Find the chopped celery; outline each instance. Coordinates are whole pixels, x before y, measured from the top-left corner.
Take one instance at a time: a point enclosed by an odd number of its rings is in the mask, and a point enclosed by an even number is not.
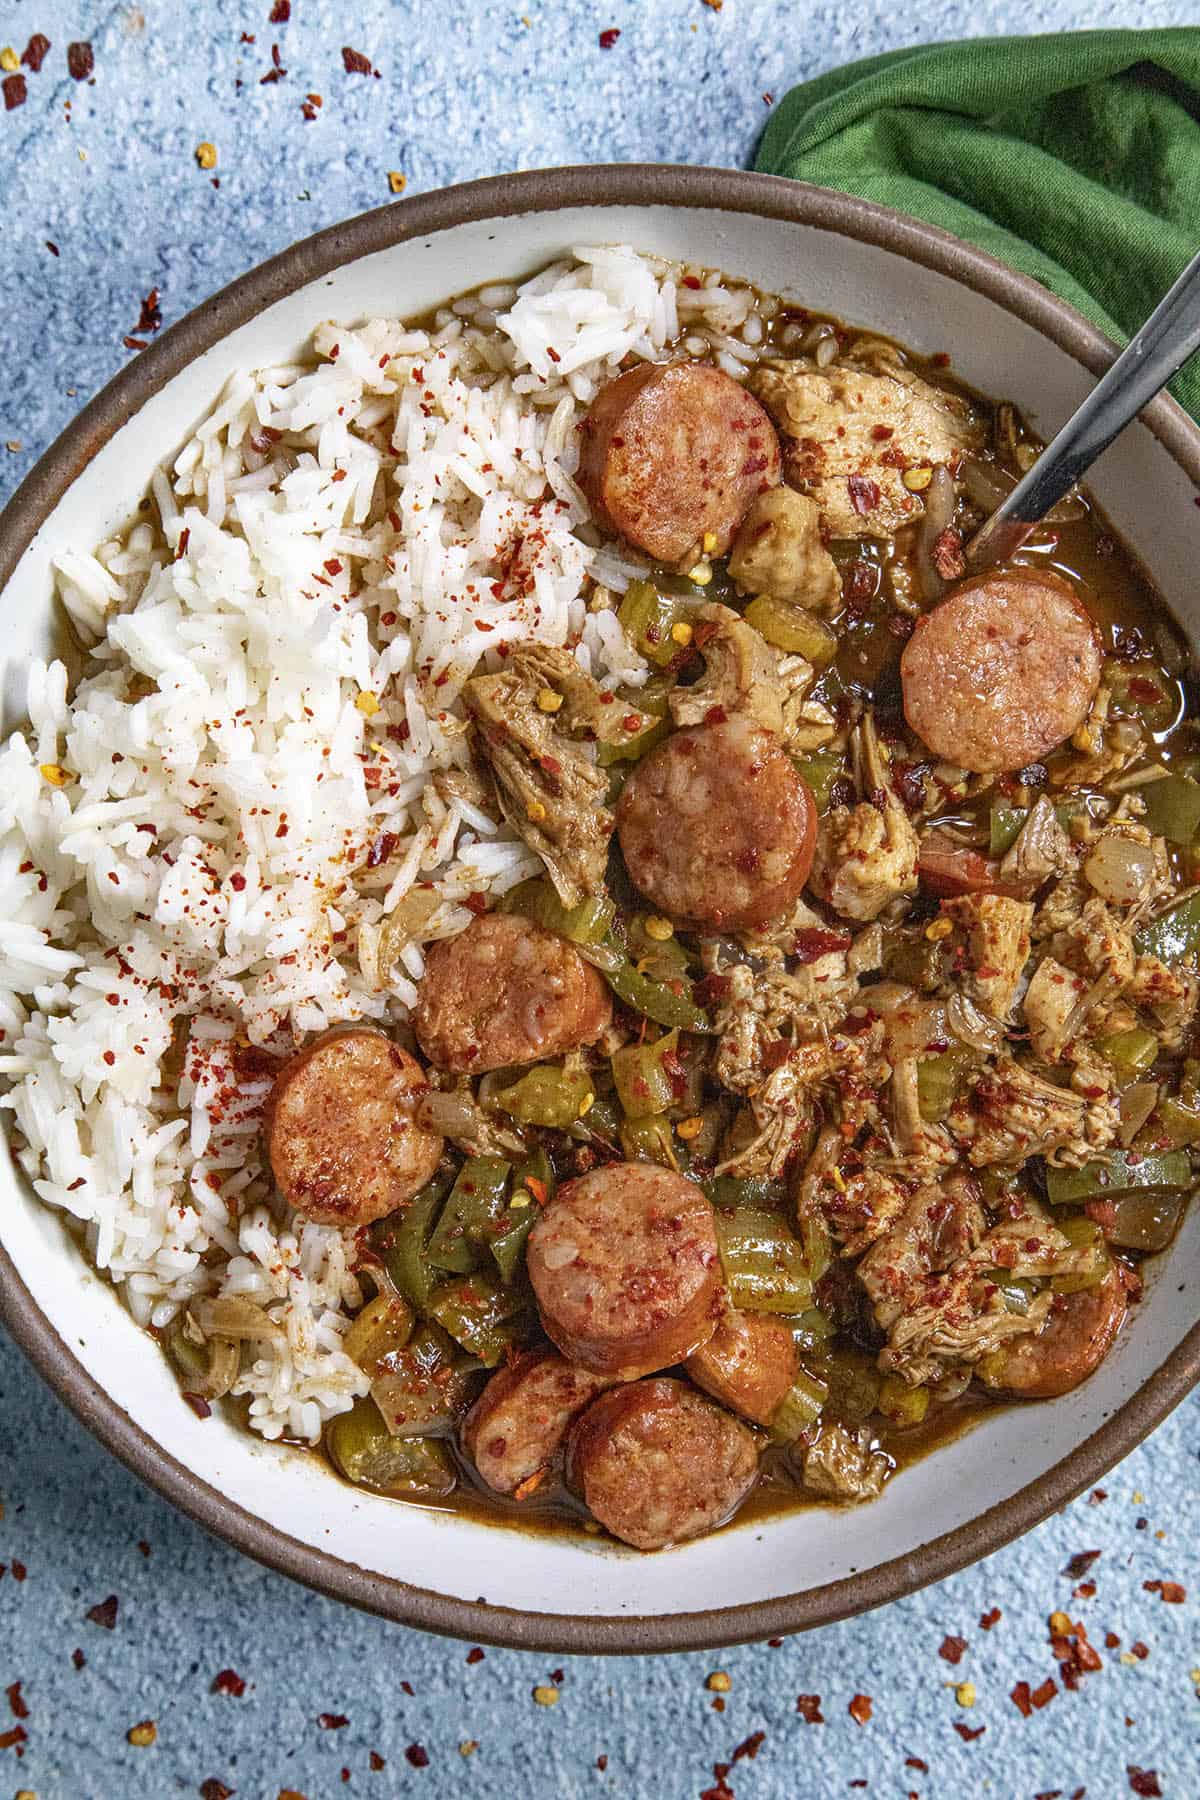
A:
[[[816,1283],[823,1277],[831,1265],[834,1257],[832,1237],[823,1214],[818,1207],[801,1211],[798,1216],[798,1233],[803,1246],[806,1266],[811,1280]]]
[[[638,761],[666,738],[672,730],[671,718],[639,715],[639,726],[614,742],[600,743],[597,748],[597,760],[600,767],[610,767],[617,763]],[[634,717],[632,708],[628,716]]]
[[[1008,1270],[996,1267],[984,1271],[983,1279],[996,1287],[1007,1311],[1022,1317],[1028,1313],[1030,1305],[1037,1291],[1036,1284],[1028,1280],[1014,1278]]]
[[[326,1431],[326,1445],[336,1466],[350,1482],[390,1493],[444,1497],[451,1492],[457,1480],[452,1459],[445,1444],[429,1438],[392,1436],[374,1402],[369,1396],[357,1400],[351,1409],[333,1419]]]
[[[1113,1068],[1122,1083],[1131,1081],[1151,1067],[1157,1058],[1158,1041],[1153,1032],[1137,1027],[1106,1035],[1098,1040],[1097,1047]]]
[[[402,1295],[418,1310],[424,1307],[435,1279],[427,1255],[427,1244],[443,1200],[453,1182],[453,1170],[444,1164],[403,1210],[384,1219],[375,1229],[373,1237],[391,1279]]]
[[[779,1214],[748,1206],[740,1206],[731,1211],[719,1210],[715,1213],[718,1243],[729,1296],[736,1307],[770,1313],[798,1313],[812,1304],[812,1288],[803,1248]]]
[[[1166,1249],[1175,1234],[1187,1197],[1182,1191],[1159,1193],[1152,1190],[1142,1190],[1117,1197],[1112,1203],[1112,1220],[1103,1227],[1105,1239],[1108,1243],[1150,1254]]]
[[[712,1029],[707,1015],[691,998],[689,993],[677,993],[672,986],[639,973],[622,949],[610,939],[608,944],[617,952],[610,967],[601,968],[606,980],[620,999],[635,1011],[666,1027],[708,1034]]]
[[[477,1266],[486,1250],[490,1228],[503,1211],[511,1165],[496,1156],[471,1157],[463,1164],[428,1244],[427,1257],[438,1269],[465,1274]]]
[[[578,1136],[583,1131],[611,1147],[616,1147],[622,1116],[621,1111],[614,1098],[601,1096],[597,1098],[580,1123],[580,1129],[572,1134]]]
[[[1185,1103],[1183,1099],[1171,1096],[1160,1101],[1157,1110],[1157,1121],[1174,1147],[1185,1147],[1200,1144],[1200,1108]]]
[[[1149,830],[1175,844],[1189,846],[1195,842],[1200,826],[1200,783],[1185,775],[1172,772],[1139,788],[1138,793],[1146,808],[1142,821]]]
[[[932,1056],[922,1057],[918,1063],[917,1072],[918,1104],[921,1118],[928,1123],[940,1122],[948,1114],[958,1094],[964,1075],[972,1060],[970,1052],[956,1047]]]
[[[847,773],[843,756],[833,752],[817,752],[806,756],[797,756],[792,759],[796,768],[808,787],[818,812],[823,814],[830,809],[834,784]]]
[[[704,1191],[715,1207],[724,1210],[732,1210],[740,1207],[773,1208],[783,1205],[787,1197],[786,1185],[782,1182],[764,1175],[745,1177],[726,1176],[713,1177],[704,1184]]]
[[[836,1327],[828,1315],[817,1307],[810,1307],[801,1314],[788,1320],[797,1349],[801,1353],[823,1354],[828,1350],[830,1342],[836,1333]]]
[[[1079,1204],[1092,1199],[1101,1199],[1138,1188],[1171,1188],[1190,1187],[1192,1183],[1191,1162],[1185,1151],[1175,1150],[1162,1154],[1150,1154],[1133,1150],[1119,1150],[1106,1161],[1097,1161],[1079,1169],[1046,1167],[1046,1185],[1048,1200],[1054,1205]]]
[[[1053,1277],[1050,1286],[1055,1293],[1073,1293],[1098,1285],[1108,1271],[1109,1263],[1104,1237],[1099,1225],[1081,1214],[1058,1221],[1058,1227],[1074,1248],[1089,1252],[1089,1261],[1080,1271]]]
[[[672,1104],[677,1083],[682,1081],[682,1067],[678,1059],[678,1031],[672,1030],[653,1043],[631,1044],[616,1051],[611,1058],[613,1081],[627,1119],[639,1120],[663,1113]]]
[[[424,1320],[416,1329],[407,1345],[392,1352],[385,1365],[372,1380],[371,1394],[390,1433],[402,1436],[439,1435],[450,1431],[469,1400],[472,1382],[470,1365],[451,1338],[436,1325]]]
[[[660,668],[664,668],[680,655],[681,647],[672,636],[672,626],[686,620],[693,609],[660,592],[649,581],[639,580],[630,583],[622,600],[618,614],[619,621],[641,655]]]
[[[627,1119],[620,1124],[618,1136],[622,1152],[629,1161],[653,1161],[676,1171],[679,1167],[671,1125],[663,1115],[640,1119]]]
[[[661,980],[686,979],[689,961],[688,952],[674,933],[664,938],[652,936],[648,927],[653,924],[659,931],[665,927],[655,916],[638,913],[628,923],[628,955],[640,972]]]
[[[600,943],[609,931],[615,914],[614,904],[607,894],[587,896],[571,909],[563,906],[550,882],[543,878],[532,878],[511,889],[504,899],[504,911],[528,918],[577,944],[590,945]]]
[[[1131,663],[1105,663],[1104,678],[1111,691],[1117,709],[1127,715],[1139,715],[1151,732],[1165,731],[1175,722],[1179,709],[1179,695],[1177,687],[1166,679],[1160,670],[1147,661]]]
[[[930,1390],[923,1385],[913,1386],[890,1374],[883,1378],[877,1402],[877,1409],[894,1427],[911,1428],[921,1423],[927,1414],[930,1402]]]
[[[425,1311],[458,1343],[487,1367],[494,1367],[501,1361],[508,1346],[520,1335],[522,1299],[516,1291],[480,1272],[443,1283],[430,1296]]]
[[[353,1320],[342,1341],[344,1352],[367,1373],[373,1375],[391,1353],[405,1346],[411,1335],[414,1321],[412,1309],[404,1299],[380,1293],[365,1305]]]
[[[817,1376],[801,1367],[792,1386],[777,1407],[771,1418],[769,1428],[771,1437],[777,1441],[787,1443],[793,1442],[819,1418],[829,1392],[827,1384]]]
[[[533,1067],[512,1086],[497,1093],[495,1099],[497,1104],[523,1124],[565,1130],[586,1114],[594,1098],[591,1078],[586,1070],[568,1070],[562,1066],[546,1064]]]
[[[1140,955],[1152,955],[1167,963],[1180,961],[1194,953],[1200,945],[1200,893],[1193,893],[1142,928],[1135,936],[1135,948]]]
[[[766,594],[754,598],[744,612],[745,621],[769,643],[787,654],[799,654],[817,666],[830,663],[837,652],[837,638],[831,629],[820,619],[799,606]]]

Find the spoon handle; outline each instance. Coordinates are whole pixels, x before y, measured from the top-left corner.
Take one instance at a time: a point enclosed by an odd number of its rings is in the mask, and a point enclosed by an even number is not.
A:
[[[965,560],[977,572],[1011,556],[1058,501],[1077,483],[1106,448],[1200,346],[1200,257],[1198,253],[1097,385],[966,547]]]

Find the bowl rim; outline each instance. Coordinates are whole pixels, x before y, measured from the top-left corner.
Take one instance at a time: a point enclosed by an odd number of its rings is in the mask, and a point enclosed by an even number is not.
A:
[[[1009,1543],[1083,1492],[1146,1437],[1200,1380],[1200,1322],[1134,1394],[1064,1461],[1005,1500],[921,1548],[825,1586],[756,1602],[679,1614],[586,1616],[523,1611],[449,1596],[381,1575],[298,1540],[233,1502],[158,1445],[94,1379],[36,1304],[7,1251],[0,1242],[0,1322],[58,1397],[125,1467],[207,1530],[269,1567],[338,1600],[427,1631],[511,1648],[592,1654],[697,1650],[794,1633],[875,1608],[946,1577]],[[53,508],[97,452],[165,383],[259,311],[346,262],[463,224],[591,205],[661,206],[735,212],[812,226],[900,255],[972,289],[1034,328],[1093,374],[1103,373],[1118,352],[1109,339],[1043,285],[935,227],[849,195],[774,176],[710,167],[627,163],[543,169],[476,180],[373,209],[300,241],[238,278],[192,310],[110,380],[41,457],[0,515],[0,591]],[[1173,400],[1162,394],[1143,411],[1142,421],[1200,490],[1200,431]]]

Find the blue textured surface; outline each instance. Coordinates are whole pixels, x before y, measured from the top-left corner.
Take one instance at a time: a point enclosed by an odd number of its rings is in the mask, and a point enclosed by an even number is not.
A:
[[[881,1613],[775,1647],[619,1662],[493,1652],[468,1665],[466,1649],[359,1616],[264,1571],[208,1538],[139,1486],[68,1417],[9,1346],[0,1344],[0,1686],[21,1681],[27,1744],[0,1748],[0,1798],[24,1790],[47,1800],[196,1795],[211,1778],[248,1800],[362,1794],[698,1797],[750,1733],[766,1732],[756,1757],[738,1759],[727,1779],[738,1800],[799,1800],[857,1792],[901,1797],[1129,1794],[1129,1765],[1156,1770],[1163,1795],[1200,1796],[1194,1603],[1165,1604],[1145,1580],[1197,1582],[1195,1400],[1107,1479],[1104,1503],[1082,1501],[988,1563]],[[141,298],[157,285],[168,323],[227,280],[301,235],[388,199],[387,170],[403,170],[412,192],[505,169],[594,159],[744,163],[765,117],[764,97],[839,61],[934,37],[1094,25],[1103,15],[1085,6],[1041,0],[1016,12],[999,0],[919,0],[880,19],[826,2],[784,11],[769,0],[728,0],[719,15],[696,0],[529,0],[396,6],[294,0],[289,24],[269,26],[270,0],[124,5],[7,0],[0,7],[0,45],[44,32],[53,46],[22,107],[0,115],[4,352],[0,437],[0,501],[88,397],[125,361]],[[1016,1683],[1057,1675],[1045,1620],[1056,1607],[1084,1619],[1105,1666],[1025,1720],[1008,1696]],[[1188,22],[1185,3],[1129,2],[1115,22],[1137,26]],[[1095,1549],[1095,1596],[1073,1599],[1068,1556]],[[94,86],[69,79],[64,51],[72,39],[94,46]],[[114,1592],[121,1602],[113,1632],[85,1620],[86,1609]],[[342,71],[345,43],[377,62],[380,81]],[[240,1699],[212,1692],[213,1676],[232,1667],[248,1684]],[[192,159],[200,140],[217,145],[219,189]],[[153,1748],[130,1747],[126,1731],[146,1718],[158,1724]],[[721,1667],[733,1683],[720,1713],[704,1677]],[[561,1700],[548,1710],[531,1693],[558,1669]],[[946,1633],[969,1640],[957,1668],[937,1654]],[[796,1695],[821,1695],[824,1724],[805,1723]],[[854,1694],[871,1695],[874,1715],[861,1727],[846,1710]],[[286,77],[262,86],[275,41]],[[977,1704],[960,1706],[952,1683],[972,1681]],[[307,93],[324,97],[314,123],[300,114]],[[611,26],[622,35],[605,53],[597,33]],[[429,1754],[421,1769],[404,1756],[417,1743]],[[986,1632],[978,1619],[995,1606],[1003,1616]],[[985,1734],[963,1742],[955,1722]]]

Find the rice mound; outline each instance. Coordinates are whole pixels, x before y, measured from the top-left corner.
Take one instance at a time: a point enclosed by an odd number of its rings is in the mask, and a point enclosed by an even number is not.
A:
[[[389,319],[318,328],[305,360],[235,376],[120,538],[57,559],[58,594],[87,653],[73,693],[63,663],[35,663],[28,674],[28,726],[0,748],[0,1066],[18,1159],[40,1197],[73,1220],[89,1259],[115,1282],[138,1323],[160,1329],[198,1295],[248,1296],[278,1328],[235,1382],[259,1433],[316,1442],[326,1419],[348,1408],[369,1382],[340,1346],[360,1300],[353,1236],[293,1216],[275,1191],[259,1145],[269,1059],[326,1027],[358,1020],[399,1027],[415,1000],[425,942],[455,934],[470,921],[469,896],[493,898],[541,869],[537,858],[474,797],[459,691],[470,674],[498,667],[505,647],[526,638],[569,647],[602,684],[640,686],[649,672],[620,629],[614,603],[640,566],[599,543],[573,475],[581,414],[625,358],[660,359],[674,342],[740,376],[756,358],[770,302],[717,276],[612,247],[579,249],[521,286],[489,286],[440,310],[426,330]],[[380,928],[407,904],[413,930],[391,970],[378,969]]]

